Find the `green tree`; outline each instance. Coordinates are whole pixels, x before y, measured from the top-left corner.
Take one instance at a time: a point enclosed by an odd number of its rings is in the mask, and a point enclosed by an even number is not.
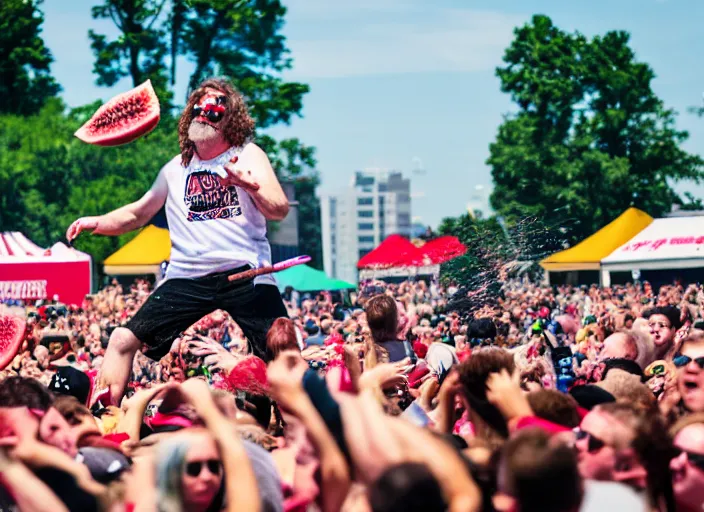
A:
[[[111,87],[124,77],[131,77],[133,86],[137,86],[147,79],[151,79],[153,85],[162,102],[168,103],[172,96],[168,86],[169,76],[165,67],[165,59],[168,53],[166,42],[166,31],[161,22],[162,12],[166,4],[166,0],[105,0],[92,8],[92,18],[111,20],[122,34],[114,40],[108,40],[107,36],[89,29],[89,36],[95,57],[94,72],[97,76],[96,84]]]
[[[469,313],[487,304],[495,303],[500,295],[500,289],[506,278],[527,276],[535,280],[542,272],[539,263],[543,258],[564,247],[566,242],[566,227],[549,219],[525,217],[511,224],[507,224],[502,217],[494,216],[485,219],[477,215],[465,214],[457,218],[444,218],[437,230],[439,235],[454,235],[468,248],[465,254],[446,263],[441,266],[441,279],[446,282],[454,282],[459,286],[459,292],[449,305],[450,309]]]
[[[280,33],[286,10],[279,0],[104,0],[92,9],[93,18],[111,20],[121,33],[115,40],[108,40],[107,36],[90,31],[91,44],[96,58],[94,66],[98,85],[112,86],[121,78],[130,76],[135,86],[150,78],[159,96],[167,103],[173,96],[169,87],[175,84],[177,57],[183,55],[196,66],[189,80],[189,90],[194,89],[201,80],[213,75],[229,76],[246,97],[251,111],[260,129],[279,123],[288,123],[294,115],[300,115],[303,97],[309,90],[307,85],[294,82],[286,82],[278,75],[293,65],[284,38]]]
[[[178,150],[173,120],[166,119],[149,135],[127,146],[108,148],[86,145],[73,136],[73,132],[97,109],[98,103],[69,111],[59,99],[52,98],[38,114],[32,116],[0,115],[0,225],[5,230],[20,230],[42,247],[63,239],[68,225],[79,216],[101,214],[138,199],[151,185],[159,170]],[[94,237],[85,234],[76,241],[77,248],[91,253],[96,262],[100,262],[128,238]]]
[[[177,39],[181,41],[179,49],[196,66],[189,80],[189,89],[195,88],[200,81],[214,74],[224,75],[232,78],[238,88],[247,98],[250,109],[260,129],[279,123],[288,123],[293,115],[300,115],[303,97],[309,90],[307,85],[294,82],[285,82],[278,75],[283,71],[292,67],[292,61],[280,31],[283,26],[286,9],[279,0],[189,0],[190,8],[185,12]]]
[[[34,114],[40,110],[48,98],[54,97],[61,89],[50,73],[50,66],[53,61],[53,57],[40,36],[44,19],[39,7],[41,0],[3,0],[0,4],[0,113],[10,113],[24,115]]]
[[[506,116],[490,149],[489,163],[495,187],[490,200],[493,208],[511,224],[524,217],[549,218],[568,227],[568,239],[573,242],[586,237],[613,219],[629,206],[636,206],[655,216],[661,215],[681,201],[671,184],[680,180],[700,181],[703,176],[701,158],[687,153],[680,147],[689,135],[675,127],[675,111],[667,108],[652,90],[651,83],[655,75],[648,65],[636,60],[626,32],[614,31],[589,39],[578,33],[568,33],[556,27],[547,16],[535,16],[530,23],[516,29],[514,40],[504,53],[504,66],[497,69],[502,91],[509,94],[518,107],[517,113]]]

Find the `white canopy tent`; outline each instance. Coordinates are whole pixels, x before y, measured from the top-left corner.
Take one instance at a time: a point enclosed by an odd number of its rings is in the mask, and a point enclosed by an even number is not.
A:
[[[704,276],[704,215],[694,217],[680,217],[656,219],[626,243],[601,260],[602,281],[605,286],[610,285],[610,272],[701,268]]]

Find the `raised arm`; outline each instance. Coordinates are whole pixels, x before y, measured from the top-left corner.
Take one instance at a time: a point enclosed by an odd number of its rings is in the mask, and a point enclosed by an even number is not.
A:
[[[166,178],[162,169],[150,190],[138,200],[101,216],[82,217],[75,221],[67,230],[66,237],[69,242],[73,241],[83,231],[89,231],[95,234],[114,236],[123,234],[144,226],[164,205],[167,197],[168,189]]]
[[[240,439],[233,435],[232,424],[219,410],[206,383],[199,379],[189,379],[180,386],[182,392],[201,418],[217,444],[221,455],[226,478],[227,512],[245,511],[258,512],[261,507],[261,502],[257,480],[250,460],[245,448]]]

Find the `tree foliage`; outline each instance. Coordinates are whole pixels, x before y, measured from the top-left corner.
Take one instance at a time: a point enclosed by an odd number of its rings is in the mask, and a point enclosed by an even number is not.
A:
[[[172,120],[165,120],[149,135],[127,146],[108,148],[86,145],[73,136],[73,132],[99,107],[98,102],[69,112],[59,99],[51,99],[36,116],[0,115],[0,224],[4,230],[20,230],[41,246],[48,246],[63,238],[68,225],[79,216],[101,214],[137,199],[150,187],[161,166],[179,150],[174,134],[175,128]],[[119,247],[120,243],[129,237],[121,238],[82,236],[76,243],[77,248],[90,253],[98,263]]]
[[[42,23],[44,19],[39,7],[41,0],[3,0],[0,4],[0,113],[28,115],[38,112],[47,100],[59,92],[60,88],[50,73],[50,66],[53,61],[53,57],[40,36]]]
[[[293,65],[281,31],[286,10],[279,0],[103,0],[91,10],[94,18],[111,20],[120,32],[120,36],[110,41],[107,36],[90,31],[93,50],[96,58],[94,68],[99,85],[113,86],[119,79],[129,76],[135,86],[150,78],[160,97],[170,100],[173,94],[169,87],[175,85],[178,57],[183,56],[194,65],[189,81],[188,90],[192,90],[205,78],[215,75],[230,77],[247,99],[251,111],[260,129],[279,123],[288,123],[294,115],[300,115],[303,97],[309,90],[308,85],[281,80],[280,73]]]
[[[511,224],[525,217],[559,220],[569,227],[568,239],[573,242],[584,238],[612,220],[630,206],[636,206],[656,217],[682,202],[671,185],[680,180],[700,181],[703,176],[701,158],[680,148],[689,135],[675,127],[676,112],[666,107],[650,87],[655,75],[650,66],[637,60],[625,31],[614,31],[590,39],[579,33],[569,33],[557,28],[547,16],[535,16],[531,22],[515,30],[515,38],[504,54],[504,66],[496,70],[503,92],[508,93],[519,109],[516,114],[506,116],[490,149],[489,160],[495,187],[491,197],[491,206]]]
[[[526,276],[535,280],[541,272],[538,262],[551,253],[564,248],[566,242],[564,226],[559,225],[549,219],[540,219],[527,217],[509,225],[501,217],[493,216],[486,219],[476,215],[465,214],[455,218],[444,218],[438,229],[438,234],[456,236],[468,248],[465,254],[442,265],[441,270],[441,278],[446,282],[453,282],[458,285],[459,291],[449,305],[451,309],[467,313],[477,310],[486,304],[494,303],[500,296],[500,287],[507,277],[519,277]]]

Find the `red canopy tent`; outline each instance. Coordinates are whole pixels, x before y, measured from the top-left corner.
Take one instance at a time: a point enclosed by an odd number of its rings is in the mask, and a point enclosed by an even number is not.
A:
[[[400,235],[393,234],[387,237],[380,245],[360,259],[357,266],[358,269],[384,269],[400,267],[412,267],[422,265],[423,253],[407,239]]]
[[[85,296],[91,292],[91,257],[59,242],[47,250],[38,246],[19,232],[0,232],[0,300],[15,299],[33,301],[41,299],[51,299],[57,294],[60,302],[67,304],[81,304]]]
[[[357,267],[362,271],[360,275],[364,277],[386,275],[409,275],[409,269],[414,269],[411,273],[416,275],[427,274],[435,274],[439,272],[439,265],[465,253],[467,248],[455,236],[443,236],[430,241],[418,248],[407,239],[400,235],[390,235],[379,246],[359,260]]]
[[[445,235],[431,240],[425,243],[420,249],[429,259],[432,264],[439,264],[444,263],[464,254],[467,250],[466,246],[460,242],[458,237]]]

